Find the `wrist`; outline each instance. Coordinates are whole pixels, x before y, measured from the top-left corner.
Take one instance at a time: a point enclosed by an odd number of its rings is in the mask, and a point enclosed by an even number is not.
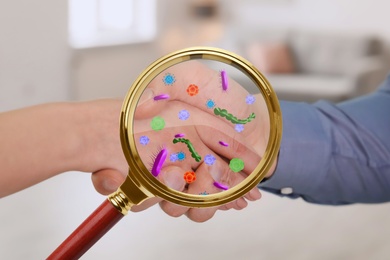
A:
[[[78,128],[76,132],[79,136],[78,141],[78,145],[75,146],[75,169],[80,171],[93,172],[103,169],[110,168],[119,170],[123,164],[124,158],[121,147],[119,133],[119,120],[122,102],[118,100],[97,100],[95,101],[82,102],[75,105],[73,109],[77,120],[76,124]]]

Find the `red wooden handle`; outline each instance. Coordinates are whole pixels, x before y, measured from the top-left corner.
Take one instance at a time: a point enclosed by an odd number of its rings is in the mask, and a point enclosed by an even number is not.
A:
[[[49,260],[70,259],[78,259],[102,237],[106,233],[121,219],[124,215],[117,210],[108,200],[106,200],[61,244],[47,259]]]

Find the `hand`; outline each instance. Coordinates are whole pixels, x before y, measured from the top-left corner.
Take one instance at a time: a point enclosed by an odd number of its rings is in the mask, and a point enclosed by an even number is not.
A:
[[[227,108],[240,118],[245,118],[254,109],[230,99],[245,100],[249,93],[233,81],[229,80],[230,89],[228,95],[217,88],[220,84],[220,77],[218,72],[211,70],[197,62],[187,62],[173,66],[156,78],[144,92],[137,110],[136,119],[149,119],[160,113],[162,118],[167,118],[170,126],[174,125],[173,120],[170,120],[170,111],[176,111],[175,114],[181,110],[189,111],[196,108],[196,112],[189,112],[198,116],[192,117],[191,125],[196,125],[196,131],[205,146],[209,148],[215,155],[220,156],[218,162],[223,161],[220,167],[229,170],[225,161],[238,157],[242,157],[246,163],[252,164],[253,169],[260,160],[259,156],[263,154],[268,140],[269,127],[267,110],[262,98],[258,98],[259,101],[254,104],[257,118],[256,123],[247,124],[243,133],[238,134],[234,129],[234,125],[223,118],[216,118],[212,109],[205,105],[211,96],[214,103],[223,108]],[[166,213],[172,216],[179,216],[186,213],[189,218],[196,221],[204,221],[211,217],[217,209],[190,209],[162,201],[161,206]],[[236,201],[220,207],[220,209],[236,208],[240,209],[246,206],[246,201],[242,198]],[[243,145],[233,145],[234,149],[222,149],[217,140],[223,140],[227,138],[233,143],[247,143]],[[190,168],[200,172],[200,176],[211,176],[202,172],[210,171],[204,164],[190,165]],[[185,89],[191,84],[199,86],[196,98],[189,96]],[[175,77],[175,86],[169,86],[162,84],[166,75]],[[191,193],[202,192],[198,185],[191,184],[186,191]],[[248,199],[261,198],[257,188],[245,197]],[[256,156],[239,150],[243,148],[257,152]],[[180,190],[184,185],[183,180],[175,188]],[[252,170],[245,169],[240,174],[250,174]],[[174,131],[170,133],[171,140],[175,134]],[[147,131],[148,124],[144,124],[146,128],[140,131]],[[223,136],[219,136],[223,128]],[[182,170],[177,168],[172,171]],[[206,129],[203,134],[202,129]],[[230,154],[225,153],[230,150]],[[207,183],[212,183],[209,179]],[[177,176],[181,175],[171,174]]]

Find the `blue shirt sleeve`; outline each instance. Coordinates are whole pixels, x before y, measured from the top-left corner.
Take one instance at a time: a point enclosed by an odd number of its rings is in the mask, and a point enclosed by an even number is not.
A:
[[[277,168],[271,178],[259,184],[259,188],[284,196],[295,198],[300,197],[309,202],[324,204],[374,203],[390,201],[390,76],[375,93],[338,104],[332,104],[324,101],[320,101],[314,104],[299,103],[282,101],[281,106],[283,118],[283,133]],[[284,188],[289,188],[289,194],[285,194]]]

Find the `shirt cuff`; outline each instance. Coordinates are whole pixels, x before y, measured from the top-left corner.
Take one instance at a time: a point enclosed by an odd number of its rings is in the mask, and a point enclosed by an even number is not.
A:
[[[273,175],[268,179],[260,183],[258,187],[277,194],[293,197],[315,194],[317,187],[324,181],[327,167],[327,163],[330,159],[330,150],[331,148],[330,139],[326,134],[324,127],[319,117],[318,111],[315,106],[309,104],[284,101],[280,102],[282,112],[283,124],[283,131],[277,166]]]

